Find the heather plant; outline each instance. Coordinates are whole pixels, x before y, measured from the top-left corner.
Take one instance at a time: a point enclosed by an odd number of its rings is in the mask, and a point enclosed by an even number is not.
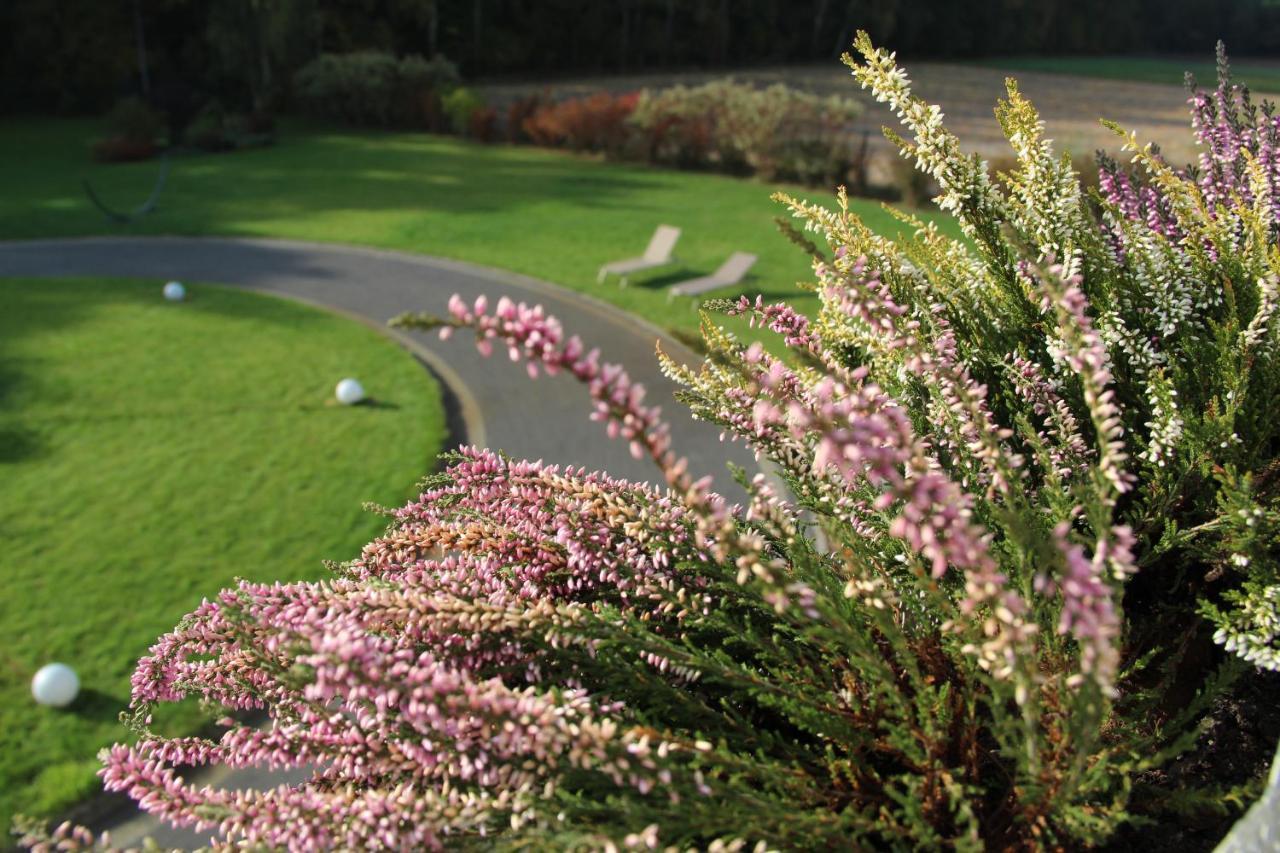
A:
[[[1133,176],[1105,157],[1100,170],[1105,226],[1115,262],[1150,296],[1146,310],[1131,302],[1118,345],[1146,386],[1133,389],[1145,397],[1150,433],[1142,458],[1149,467],[1154,500],[1145,506],[1162,565],[1177,565],[1176,583],[1203,594],[1199,609],[1215,626],[1214,640],[1252,664],[1271,670],[1280,669],[1280,579],[1276,559],[1276,433],[1268,411],[1277,375],[1272,317],[1275,312],[1280,225],[1280,119],[1271,103],[1255,104],[1246,88],[1232,82],[1224,46],[1217,49],[1218,88],[1203,93],[1188,74],[1192,123],[1200,154],[1198,164],[1175,171],[1152,146],[1141,147],[1129,136],[1124,145],[1144,171]]]
[[[1258,786],[1201,779],[1173,792],[1152,782],[1148,772],[1194,746],[1205,708],[1249,668],[1208,641],[1204,615],[1215,621],[1222,645],[1271,666],[1275,634],[1263,637],[1276,543],[1274,293],[1280,255],[1260,157],[1241,152],[1252,194],[1212,208],[1199,178],[1171,170],[1143,148],[1134,152],[1171,219],[1153,223],[1100,196],[1098,218],[1066,157],[1054,155],[1037,114],[1012,82],[996,113],[1017,159],[998,187],[981,158],[966,156],[890,55],[859,34],[853,76],[898,115],[911,138],[893,137],[941,189],[936,202],[960,221],[966,239],[954,241],[904,213],[912,234],[894,241],[870,232],[838,195],[834,208],[781,199],[820,245],[792,233],[813,257],[816,317],[756,298],[710,304],[776,333],[786,358],[704,322],[707,360],[696,370],[660,356],[693,413],[756,450],[765,471],[736,473],[748,497],[734,506],[691,477],[645,391],[534,305],[452,299],[447,316],[401,317],[403,325],[469,332],[484,355],[502,347],[532,375],[567,374],[588,387],[597,421],[662,472],[660,488],[463,447],[355,560],[322,584],[239,584],[191,614],[139,661],[130,720],[141,739],[105,754],[104,782],[168,821],[220,831],[249,846],[382,848],[468,846],[531,849],[1054,849],[1105,842],[1120,825],[1191,812],[1223,813]],[[266,711],[265,728],[226,717],[221,737],[168,739],[149,732],[153,706],[193,696],[230,711]],[[179,765],[317,767],[310,781],[265,792],[211,790],[183,781]],[[27,841],[86,847],[93,837],[69,827]]]

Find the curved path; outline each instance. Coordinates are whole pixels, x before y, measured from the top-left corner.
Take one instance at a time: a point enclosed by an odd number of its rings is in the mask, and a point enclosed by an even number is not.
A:
[[[444,314],[448,297],[455,292],[470,300],[481,294],[541,303],[590,346],[600,346],[604,360],[619,362],[649,390],[648,402],[659,403],[671,421],[676,450],[689,458],[692,472],[712,475],[721,489],[733,486],[724,471],[726,458],[750,465],[750,456],[718,440],[718,429],[692,420],[672,395],[674,386],[659,373],[653,347],[660,338],[665,351],[686,363],[697,359],[688,349],[645,321],[603,302],[533,278],[439,258],[347,246],[264,239],[146,237],[0,242],[0,277],[121,276],[219,283],[305,300],[383,327],[388,319],[407,310]],[[444,379],[460,405],[468,442],[505,451],[516,457],[583,466],[640,481],[657,481],[657,472],[649,461],[632,459],[624,442],[609,440],[599,424],[589,420],[590,405],[584,388],[563,375],[530,381],[523,369],[509,363],[500,350],[483,359],[464,336],[444,344],[433,335],[387,330],[426,360]],[[377,377],[361,377],[371,395],[379,395]]]
[[[648,323],[598,300],[525,276],[437,258],[338,245],[258,239],[160,238],[94,238],[0,243],[0,277],[120,276],[226,284],[307,301],[384,328],[388,319],[407,310],[444,314],[447,298],[455,292],[470,300],[481,294],[542,304],[590,346],[600,346],[604,359],[620,363],[649,390],[648,402],[659,403],[671,421],[675,449],[689,458],[691,472],[712,475],[721,490],[738,493],[725,469],[726,460],[753,467],[751,457],[741,447],[720,441],[718,428],[692,420],[672,395],[674,386],[659,373],[653,347],[660,339],[665,351],[681,361],[696,362],[695,354]],[[638,481],[657,482],[657,471],[649,461],[632,459],[624,442],[609,440],[600,424],[589,420],[590,403],[585,389],[566,375],[532,380],[500,352],[483,359],[464,335],[446,344],[429,334],[386,330],[426,361],[451,391],[467,442],[505,451],[516,457],[585,466]],[[190,848],[201,843],[197,835],[158,826],[147,817],[124,811],[98,824],[112,829],[114,843],[129,847],[151,832],[161,845]],[[221,772],[214,770],[200,779],[221,787],[253,787],[280,783],[281,776],[249,771]],[[372,396],[390,393],[378,387],[378,377],[360,377]]]

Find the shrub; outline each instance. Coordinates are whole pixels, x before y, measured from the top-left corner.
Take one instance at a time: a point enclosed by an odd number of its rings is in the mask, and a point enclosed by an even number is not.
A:
[[[207,103],[183,130],[182,139],[185,145],[213,153],[230,151],[245,148],[274,144],[274,121],[268,114],[262,113],[243,114],[226,112],[217,101]]]
[[[464,87],[458,87],[442,97],[441,102],[442,109],[448,120],[449,128],[453,133],[464,136],[469,134],[473,114],[484,108],[484,101],[472,91]]]
[[[317,115],[359,125],[387,125],[391,123],[397,99],[397,60],[389,54],[368,51],[343,55],[331,54],[322,55],[298,71],[294,81],[297,94],[305,108]]]
[[[1199,181],[1136,149],[1148,177],[1147,216],[1121,193],[1095,217],[1067,160],[1052,153],[1035,110],[1012,83],[996,112],[1018,160],[1002,190],[979,157],[967,157],[889,55],[858,34],[854,77],[900,116],[912,139],[894,139],[939,185],[939,205],[960,221],[963,241],[901,213],[912,234],[892,242],[869,231],[839,194],[835,208],[779,197],[829,252],[809,244],[820,310],[813,319],[760,299],[710,304],[773,330],[792,353],[785,361],[706,322],[707,362],[697,371],[663,359],[692,410],[769,459],[773,475],[738,473],[749,498],[735,508],[689,476],[658,413],[620,367],[604,363],[537,306],[451,300],[447,317],[402,317],[401,325],[472,331],[483,354],[503,344],[532,374],[565,372],[587,385],[598,418],[664,474],[663,490],[466,448],[329,584],[240,585],[194,611],[138,664],[132,704],[141,741],[109,751],[103,778],[168,820],[222,829],[254,846],[430,847],[501,832],[510,848],[1055,849],[1104,842],[1120,824],[1168,812],[1220,815],[1257,788],[1257,779],[1213,780],[1164,791],[1145,774],[1194,745],[1203,709],[1247,669],[1237,657],[1212,654],[1200,611],[1228,620],[1218,641],[1273,669],[1276,638],[1258,633],[1276,588],[1278,336],[1275,309],[1280,260],[1266,135],[1221,149]],[[266,731],[232,722],[220,740],[165,740],[145,730],[152,705],[186,696],[271,715]],[[198,789],[177,779],[175,764],[322,765],[314,781],[261,793]]]
[[[189,146],[215,152],[230,149],[232,145],[225,132],[224,127],[225,116],[220,106],[215,103],[209,103],[201,110],[183,130],[183,142]]]
[[[542,108],[552,102],[548,93],[544,92],[522,96],[517,98],[508,104],[505,116],[505,130],[507,141],[512,143],[532,141],[525,130],[524,125],[527,120]]]
[[[1232,82],[1224,46],[1217,44],[1218,86],[1212,94],[1192,87],[1192,123],[1201,152],[1198,168],[1172,169],[1153,146],[1143,147],[1113,124],[1146,175],[1129,175],[1103,156],[1099,171],[1107,234],[1116,261],[1153,293],[1148,318],[1115,346],[1139,370],[1151,374],[1145,397],[1152,435],[1143,457],[1157,468],[1155,500],[1177,509],[1153,520],[1162,548],[1200,576],[1180,579],[1179,585],[1201,592],[1199,611],[1215,626],[1214,641],[1256,666],[1280,671],[1280,568],[1275,547],[1280,530],[1276,483],[1276,431],[1269,398],[1280,373],[1273,351],[1280,259],[1280,120],[1271,104],[1254,105],[1247,89]],[[1172,357],[1156,342],[1177,336],[1180,350]]]
[[[120,100],[108,115],[105,122],[108,136],[95,142],[92,149],[94,158],[103,162],[117,162],[146,159],[155,155],[159,149],[157,141],[164,128],[164,118],[140,98],[132,97]]]
[[[614,96],[606,93],[599,93],[588,97],[541,105],[523,120],[523,129],[528,138],[536,144],[551,147],[566,147],[576,151],[594,151],[617,155],[625,148],[628,136],[627,119],[635,109],[640,95],[633,93]]]
[[[860,156],[850,124],[862,111],[857,101],[835,96],[824,98],[778,84],[762,89],[724,79],[693,88],[678,86],[657,92],[644,91],[631,122],[647,136],[646,149],[651,160],[683,166],[708,166],[734,173],[753,172],[767,179],[792,179],[813,183],[845,180]]]
[[[448,118],[448,127],[453,133],[486,143],[496,141],[498,134],[496,110],[486,104],[480,96],[467,88],[460,87],[445,95],[441,100],[441,112]]]
[[[93,157],[97,161],[106,163],[117,162],[129,162],[149,159],[155,156],[160,149],[158,145],[152,141],[133,140],[117,137],[110,137],[93,142],[91,150]]]
[[[642,93],[630,123],[647,135],[646,144],[647,159],[684,168],[702,168],[711,165],[713,150],[714,110],[717,105],[707,94],[710,90],[705,86],[694,89],[680,85],[656,92],[646,89]]]
[[[428,60],[418,55],[407,55],[400,60],[397,71],[402,86],[411,92],[430,90],[446,94],[461,83],[461,77],[456,65],[441,55]]]
[[[374,51],[363,51],[346,54],[323,54],[299,70],[294,80],[295,90],[302,106],[314,115],[355,125],[386,127],[436,127],[438,112],[434,101],[458,85],[459,77],[455,66],[441,57],[428,61],[416,55],[398,59],[390,54]]]
[[[937,187],[930,175],[917,169],[913,163],[907,160],[899,158],[890,163],[890,174],[892,178],[891,193],[908,207],[919,207],[925,205],[936,191]]]
[[[140,98],[132,97],[120,100],[108,116],[106,122],[108,130],[111,136],[130,140],[154,142],[164,129],[164,118]]]
[[[446,129],[442,99],[462,82],[456,65],[439,55],[428,61],[419,56],[411,55],[401,60],[399,72],[400,84],[397,100],[403,119],[396,124],[420,127],[437,133]]]
[[[467,135],[471,138],[484,143],[491,143],[496,141],[499,136],[497,111],[493,107],[484,106],[471,113]]]

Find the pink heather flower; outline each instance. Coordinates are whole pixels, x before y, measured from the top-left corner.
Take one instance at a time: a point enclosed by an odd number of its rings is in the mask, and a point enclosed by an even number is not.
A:
[[[1247,88],[1232,82],[1223,44],[1218,43],[1218,85],[1212,93],[1199,90],[1190,79],[1188,100],[1195,137],[1201,148],[1195,180],[1211,216],[1224,214],[1239,204],[1250,205],[1254,202],[1254,189],[1247,175],[1246,154],[1257,161],[1268,185],[1273,235],[1280,233],[1280,119],[1268,103],[1256,109]],[[1145,186],[1135,189],[1131,178],[1123,173],[1113,161],[1100,157],[1099,177],[1102,194],[1128,220],[1141,223],[1175,243],[1183,236],[1168,201],[1155,186]],[[1118,257],[1124,260],[1123,240],[1118,231],[1112,230],[1112,239],[1117,241]],[[1189,179],[1193,177],[1189,168],[1180,174]],[[1207,247],[1211,254],[1216,254],[1215,247]]]
[[[63,822],[48,835],[25,832],[21,835],[18,844],[34,853],[54,853],[54,851],[66,851],[72,853],[102,849],[110,849],[110,836],[105,833],[101,839],[95,838],[92,832],[82,826],[75,825],[69,822]]]
[[[1038,281],[1041,309],[1055,318],[1058,326],[1058,339],[1051,342],[1051,355],[1080,377],[1085,405],[1089,411],[1097,437],[1097,469],[1103,482],[1100,486],[1104,501],[1113,502],[1116,495],[1127,492],[1135,479],[1123,468],[1127,458],[1124,448],[1121,412],[1115,401],[1109,353],[1088,312],[1088,304],[1078,274],[1064,278],[1062,266],[1054,264]],[[1024,264],[1019,272],[1030,275],[1030,267]]]
[[[143,738],[136,747],[117,746],[107,754],[103,777],[107,790],[127,792],[146,810],[175,825],[215,830],[247,842],[292,849],[440,847],[443,834],[474,831],[518,817],[532,806],[521,792],[546,788],[569,768],[596,770],[620,785],[651,789],[658,767],[635,749],[647,738],[624,730],[610,716],[619,709],[603,705],[580,690],[541,691],[537,663],[521,650],[521,636],[543,636],[575,618],[546,602],[497,606],[404,587],[337,581],[331,584],[241,585],[169,637],[164,649],[173,690],[209,697],[238,691],[267,698],[273,725],[262,730],[235,724],[218,740]],[[310,781],[265,792],[217,790],[186,784],[174,766],[214,763],[232,766],[320,767]],[[523,687],[482,673],[526,663]],[[210,645],[204,625],[235,625],[225,642]],[[251,668],[266,674],[267,682],[249,686],[236,679]],[[289,674],[300,668],[309,676],[297,686]]]
[[[753,304],[745,294],[727,312],[730,316],[747,315],[749,327],[765,327],[783,336],[784,341],[789,347],[805,350],[819,357],[822,353],[820,338],[811,332],[808,318],[801,314],[785,303],[764,304],[762,296],[757,296]]]
[[[1107,568],[1123,578],[1134,571],[1131,549],[1134,540],[1128,527],[1116,526],[1111,532],[1113,539],[1099,538],[1092,560],[1086,557],[1082,547],[1069,541],[1070,524],[1064,520],[1053,530],[1053,541],[1064,561],[1065,571],[1057,582],[1040,577],[1036,584],[1042,592],[1059,592],[1063,600],[1058,629],[1059,634],[1074,636],[1080,646],[1080,673],[1068,680],[1068,686],[1077,686],[1087,677],[1094,679],[1106,695],[1116,696],[1114,685],[1119,659],[1120,618],[1115,606],[1112,589],[1105,579]]]
[[[163,739],[146,732],[136,747],[118,746],[107,754],[103,783],[169,823],[222,833],[247,843],[290,848],[439,848],[450,832],[483,832],[522,818],[533,808],[530,791],[547,791],[570,768],[593,770],[620,784],[648,792],[670,771],[650,757],[646,734],[632,734],[617,718],[626,708],[573,686],[547,692],[543,682],[573,684],[577,676],[539,648],[583,644],[572,631],[581,607],[608,603],[678,621],[682,613],[653,602],[676,598],[699,609],[698,578],[675,566],[705,561],[708,555],[694,543],[697,526],[675,495],[595,474],[504,459],[490,452],[464,447],[438,483],[395,514],[394,525],[335,580],[318,584],[242,584],[205,603],[153,647],[134,675],[133,706],[141,718],[152,704],[194,695],[233,708],[265,708],[272,722],[262,730],[229,721],[222,737]],[[209,765],[319,768],[310,781],[265,792],[211,790],[182,782],[175,767]],[[674,681],[695,681],[699,673],[664,659],[655,663]],[[620,388],[616,373],[601,388]],[[639,405],[630,390],[620,405]]]
[[[1045,445],[1052,469],[1046,473],[1058,478],[1069,479],[1087,470],[1092,461],[1093,453],[1082,437],[1077,419],[1056,388],[1044,375],[1039,365],[1020,356],[1012,357],[1010,375],[1019,393],[1031,403],[1034,414],[1044,418],[1045,428],[1038,433]]]
[[[526,360],[531,377],[541,369],[551,375],[563,369],[585,384],[596,406],[591,418],[605,422],[610,436],[626,440],[636,458],[647,456],[657,464],[671,489],[691,512],[698,543],[711,547],[718,557],[725,556],[734,536],[729,510],[722,498],[709,492],[710,478],[695,480],[687,473],[687,462],[672,451],[669,426],[661,417],[660,408],[644,405],[645,390],[618,364],[600,364],[598,350],[585,351],[582,342],[575,336],[565,340],[559,321],[545,314],[543,308],[500,298],[493,314],[487,313],[488,301],[481,296],[470,306],[456,294],[449,302],[450,319],[442,321],[432,317],[402,318],[398,322],[434,326],[444,323],[473,330],[479,344],[497,340],[506,345],[511,357]]]
[[[525,360],[530,377],[535,377],[541,369],[551,375],[565,369],[586,385],[597,407],[592,418],[605,421],[611,434],[628,441],[637,456],[648,455],[660,466],[671,485],[686,488],[691,484],[673,473],[678,461],[670,449],[669,427],[661,418],[659,408],[642,405],[645,392],[618,364],[600,364],[597,350],[585,352],[581,341],[573,336],[566,341],[559,321],[545,314],[543,307],[516,303],[506,297],[499,298],[493,314],[487,313],[488,301],[481,295],[471,306],[456,295],[448,302],[452,326],[471,328],[475,332],[478,346],[483,344],[482,353],[488,355],[494,339],[505,344],[511,360]]]
[[[824,269],[823,287],[826,300],[864,329],[883,353],[898,356],[904,368],[934,389],[940,402],[938,439],[941,445],[962,450],[975,461],[968,471],[961,472],[962,482],[1006,494],[1024,461],[1006,445],[1013,432],[995,422],[987,403],[987,387],[975,381],[957,353],[956,340],[940,307],[934,304],[916,318],[909,309],[896,301],[887,285],[876,274],[867,274],[865,256],[844,269]],[[931,343],[922,333],[922,321],[927,321],[934,331]],[[839,370],[828,370],[834,376],[847,383],[851,380]]]
[[[953,431],[940,429],[939,443],[969,455],[975,464],[965,477],[988,489],[988,494],[998,492],[1007,495],[1016,482],[1016,470],[1022,467],[1023,459],[1004,444],[1013,435],[1012,430],[997,424],[987,404],[988,387],[973,380],[967,368],[958,357],[954,333],[940,315],[934,320],[940,331],[934,341],[934,353],[924,355],[918,360],[922,376],[935,387],[941,400],[943,424],[950,419],[956,424]]]

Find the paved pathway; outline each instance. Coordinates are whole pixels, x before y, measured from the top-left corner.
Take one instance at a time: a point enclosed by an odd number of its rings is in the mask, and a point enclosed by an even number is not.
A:
[[[159,237],[0,242],[0,277],[125,276],[227,284],[306,300],[384,326],[388,319],[407,310],[444,314],[448,297],[455,292],[468,299],[486,293],[492,302],[500,295],[543,305],[589,345],[601,347],[603,358],[623,364],[671,418],[676,448],[689,457],[693,471],[715,475],[718,484],[730,485],[723,469],[727,451],[715,428],[693,421],[672,395],[673,387],[658,371],[653,347],[660,338],[665,351],[687,362],[697,359],[685,347],[638,318],[608,304],[533,278],[448,260],[372,249],[276,240]],[[500,350],[487,360],[479,355],[464,334],[445,344],[431,334],[391,332],[423,356],[452,388],[467,422],[468,441],[506,451],[516,457],[580,465],[639,480],[656,481],[657,473],[650,462],[631,459],[625,443],[608,440],[599,424],[588,419],[590,408],[585,389],[564,375],[530,381],[521,366],[511,364]],[[378,394],[377,377],[361,377],[371,394]],[[746,465],[741,452],[732,457]]]
[[[683,361],[696,360],[691,352],[650,325],[610,305],[532,278],[447,260],[378,250],[277,240],[163,237],[159,238],[96,238],[0,243],[0,277],[119,276],[153,278],[160,281],[215,282],[306,300],[380,326],[402,311],[445,312],[447,297],[456,292],[469,299],[482,294],[541,303],[590,346],[599,346],[606,359],[622,363],[670,417],[676,449],[689,457],[692,472],[712,474],[721,490],[734,490],[724,468],[729,458],[745,466],[753,464],[741,448],[720,442],[715,427],[693,421],[672,395],[673,387],[657,370],[653,344],[661,338],[664,350]],[[485,360],[463,335],[443,344],[434,335],[390,332],[425,360],[449,387],[469,442],[503,450],[516,457],[581,465],[637,480],[657,481],[653,464],[631,458],[624,443],[608,440],[600,424],[590,421],[586,390],[565,375],[532,381],[500,352]],[[156,827],[144,817],[125,813],[110,821],[117,844],[133,844]],[[221,787],[278,784],[280,777],[223,773],[208,781]],[[190,848],[199,842],[195,835],[161,829],[155,837],[161,844]],[[379,394],[378,377],[360,377],[370,394]]]

